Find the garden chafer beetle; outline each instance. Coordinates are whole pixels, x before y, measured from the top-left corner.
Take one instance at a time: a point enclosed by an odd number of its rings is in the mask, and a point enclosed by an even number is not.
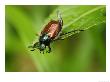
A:
[[[48,51],[46,52],[50,53],[51,51],[50,43],[53,41],[62,39],[62,35],[63,36],[73,33],[71,32],[75,32],[84,31],[82,30],[75,30],[65,33],[61,33],[61,32],[63,25],[63,20],[60,12],[58,10],[57,13],[58,20],[51,20],[44,28],[41,32],[39,38],[39,42],[36,42],[31,46],[28,47],[33,49],[30,51],[34,51],[35,49],[39,49],[41,53],[42,51],[44,54],[44,50],[47,48],[45,47],[48,47]]]

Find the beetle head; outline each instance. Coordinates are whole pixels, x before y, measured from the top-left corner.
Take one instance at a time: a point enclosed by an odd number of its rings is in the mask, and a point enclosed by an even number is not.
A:
[[[45,47],[45,44],[40,44],[38,48],[40,51],[44,51]]]

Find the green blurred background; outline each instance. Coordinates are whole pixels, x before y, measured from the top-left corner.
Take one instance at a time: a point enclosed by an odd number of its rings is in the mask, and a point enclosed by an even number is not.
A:
[[[49,16],[58,6],[51,6],[45,5],[47,6],[33,5],[16,5],[10,6],[12,5],[6,5],[5,8],[5,71],[8,72],[105,72],[106,70],[106,25],[107,24],[103,23],[97,26],[94,27],[96,28],[91,28],[83,32],[81,32],[78,34],[76,34],[65,39],[66,40],[57,41],[51,44],[52,52],[50,53],[41,54],[37,49],[35,52],[31,52],[30,49],[26,48],[35,40],[38,40],[38,37],[34,35],[40,32],[43,27],[45,21]]]

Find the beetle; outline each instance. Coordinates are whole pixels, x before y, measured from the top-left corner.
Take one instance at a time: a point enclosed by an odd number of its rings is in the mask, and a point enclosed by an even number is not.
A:
[[[33,49],[30,51],[34,51],[36,48],[40,50],[40,54],[42,51],[44,54],[44,49],[45,51],[46,47],[48,47],[48,51],[46,52],[50,53],[51,51],[50,43],[53,41],[57,40],[61,40],[63,36],[69,35],[70,34],[74,32],[84,31],[82,30],[75,30],[65,33],[61,33],[61,32],[63,25],[63,20],[60,12],[58,10],[57,13],[58,20],[51,20],[44,28],[41,32],[39,38],[39,42],[36,42],[31,46],[28,47]]]

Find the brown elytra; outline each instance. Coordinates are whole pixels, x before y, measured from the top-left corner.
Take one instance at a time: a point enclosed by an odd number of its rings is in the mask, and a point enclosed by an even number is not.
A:
[[[46,33],[51,37],[49,38],[54,39],[57,35],[58,37],[59,32],[61,31],[62,27],[59,21],[52,20],[45,26],[46,27],[42,30],[41,35],[45,33]]]

